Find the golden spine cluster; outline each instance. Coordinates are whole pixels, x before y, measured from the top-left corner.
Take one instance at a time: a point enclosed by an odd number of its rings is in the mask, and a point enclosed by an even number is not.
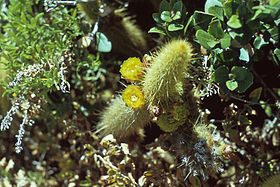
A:
[[[184,74],[189,66],[192,58],[192,49],[191,44],[186,41],[182,39],[176,39],[178,40],[173,40],[165,45],[156,55],[153,60],[149,68],[147,68],[146,73],[142,82],[143,89],[144,95],[147,100],[149,110],[153,106],[157,106],[159,105],[164,108],[168,108],[168,105],[175,102],[179,102],[182,94],[182,89],[184,78]]]
[[[279,187],[280,185],[280,176],[279,174],[275,174],[277,175],[274,175],[265,180],[265,182],[260,186],[263,187]]]
[[[127,106],[126,104],[120,95],[119,95],[111,101],[110,105],[106,108],[102,114],[101,118],[101,122],[97,125],[97,133],[100,133],[101,136],[105,136],[109,134],[113,134],[115,138],[123,138],[128,137],[134,134],[139,130],[143,128],[146,124],[148,124],[151,119],[151,118],[148,112],[145,108],[139,110],[135,110],[131,107]]]
[[[84,15],[91,24],[94,24],[98,19],[99,10],[101,1],[99,0],[95,0],[97,1],[94,1],[86,3],[81,3],[77,5],[77,7],[79,11],[80,12]]]

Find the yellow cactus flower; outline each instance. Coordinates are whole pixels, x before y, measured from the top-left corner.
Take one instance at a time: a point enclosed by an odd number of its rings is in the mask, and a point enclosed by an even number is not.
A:
[[[123,78],[129,81],[137,81],[141,80],[143,73],[142,63],[141,62],[139,58],[133,57],[132,58],[128,58],[128,59],[124,61],[121,67],[120,72]]]
[[[134,109],[140,109],[144,106],[145,102],[144,96],[142,91],[141,90],[139,86],[134,85],[130,85],[123,91],[122,95],[124,102],[125,100],[126,105],[132,107]]]

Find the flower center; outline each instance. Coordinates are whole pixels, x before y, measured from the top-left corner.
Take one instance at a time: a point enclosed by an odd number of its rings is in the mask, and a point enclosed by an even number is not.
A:
[[[131,95],[131,101],[134,102],[137,100],[137,96],[135,95]]]

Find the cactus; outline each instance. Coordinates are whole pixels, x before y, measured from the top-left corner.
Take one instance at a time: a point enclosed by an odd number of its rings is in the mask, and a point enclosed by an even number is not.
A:
[[[182,86],[185,72],[190,65],[190,62],[192,58],[192,49],[191,44],[186,41],[182,39],[176,39],[178,40],[173,40],[168,43],[157,53],[152,62],[149,68],[147,68],[146,72],[142,81],[144,95],[147,100],[149,110],[153,106],[160,106],[164,108],[162,109],[167,109],[169,104],[181,101],[180,97],[183,93],[182,92]]]
[[[126,56],[142,55],[147,50],[148,46],[148,41],[151,38],[139,28],[135,23],[133,17],[128,15],[125,8],[116,9],[115,11],[113,7],[107,7],[107,13],[102,16],[102,24],[99,25],[99,31],[105,34],[112,43],[112,51],[120,54]],[[90,24],[94,24],[98,21],[98,17],[100,14],[99,9],[101,4],[101,0],[97,0],[97,1],[85,3],[81,3],[77,5],[79,12],[86,17],[86,19]]]
[[[81,3],[77,5],[78,10],[83,14],[84,14],[88,21],[92,24],[94,24],[98,19],[99,9],[101,1],[99,0],[95,1],[86,3]]]
[[[263,187],[269,187],[273,186],[278,187],[280,186],[280,176],[279,174],[275,174],[277,175],[274,175],[270,177],[267,179],[265,179],[265,182],[260,186]]]
[[[126,9],[122,8],[123,9],[118,9],[113,12],[107,19],[106,23],[100,26],[100,31],[105,34],[112,43],[113,48],[112,49],[113,52],[120,54],[124,56],[136,56],[143,55],[146,51],[147,53],[148,46],[148,42],[150,39],[150,37],[138,27],[135,23],[136,21],[132,18],[134,17],[130,16],[126,13]]]
[[[161,129],[167,132],[173,132],[179,126],[184,124],[187,119],[193,125],[198,115],[198,108],[196,105],[195,100],[191,91],[190,84],[185,77],[192,58],[192,49],[191,44],[182,39],[177,39],[169,42],[161,49],[153,59],[152,62],[146,65],[145,74],[143,78],[142,75],[144,68],[138,58],[130,58],[123,63],[121,70],[122,77],[130,81],[140,81],[140,86],[135,82],[136,85],[130,85],[123,91],[122,96],[116,97],[103,113],[100,122],[97,127],[97,132],[99,132],[103,135],[107,135],[111,133],[118,138],[126,137],[132,135],[139,129],[144,127],[152,118],[148,111],[150,111],[152,106],[161,106],[163,110],[163,114],[160,115],[157,122]]]
[[[100,136],[105,136],[109,134],[113,134],[115,138],[123,138],[128,137],[134,134],[139,130],[145,126],[147,124],[148,124],[151,119],[151,118],[148,112],[145,108],[138,110],[134,110],[133,108],[126,105],[121,96],[117,96],[109,105],[104,111],[101,117],[101,122],[97,125],[97,129],[96,133],[100,133],[102,135]]]

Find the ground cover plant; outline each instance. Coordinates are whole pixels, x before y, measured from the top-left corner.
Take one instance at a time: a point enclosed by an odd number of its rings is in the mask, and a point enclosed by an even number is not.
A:
[[[259,0],[211,0],[194,2],[186,0],[141,1],[121,0],[110,1],[104,0],[59,1],[51,0],[2,0],[0,16],[0,91],[2,96],[0,103],[0,186],[197,186],[274,186],[280,183],[279,121],[280,95],[280,46],[279,42],[280,0],[263,1]]]

